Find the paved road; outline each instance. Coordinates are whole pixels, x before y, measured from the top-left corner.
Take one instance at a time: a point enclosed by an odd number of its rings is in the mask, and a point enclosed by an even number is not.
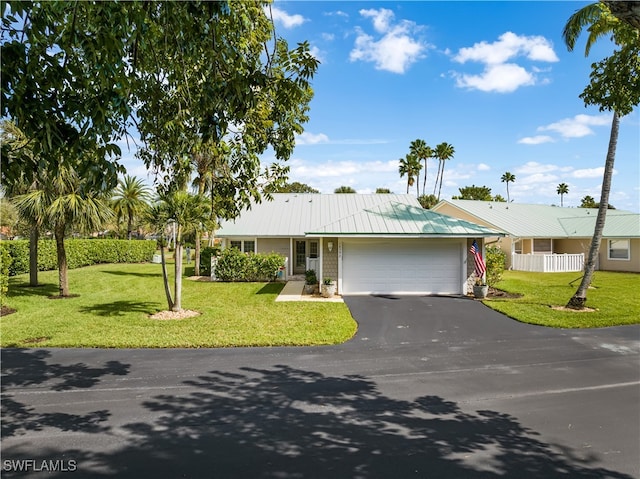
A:
[[[640,326],[587,330],[556,330],[519,324],[469,299],[429,297],[349,297],[345,299],[360,327],[354,340],[336,347],[196,350],[7,349],[2,351],[2,477],[139,478],[507,478],[640,478]]]

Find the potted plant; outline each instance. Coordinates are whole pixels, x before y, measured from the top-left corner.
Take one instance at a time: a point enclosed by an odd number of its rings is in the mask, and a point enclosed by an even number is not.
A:
[[[318,281],[315,270],[310,269],[305,271],[305,283],[304,290],[306,294],[313,294],[316,290],[318,283]]]
[[[487,298],[486,297],[488,293],[488,286],[483,280],[483,278],[477,278],[475,283],[473,287],[473,290],[474,298],[481,299]]]
[[[334,296],[336,291],[336,284],[331,278],[327,277],[328,278],[324,278],[323,283],[321,289],[321,295],[326,298],[330,298]]]

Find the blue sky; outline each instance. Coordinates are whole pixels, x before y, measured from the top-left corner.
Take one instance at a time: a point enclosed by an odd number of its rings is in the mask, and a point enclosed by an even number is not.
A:
[[[584,104],[578,96],[589,81],[590,65],[613,52],[613,45],[606,40],[596,45],[585,59],[583,37],[573,53],[567,51],[560,34],[568,17],[588,2],[419,2],[334,2],[276,1],[272,8],[277,32],[293,45],[307,39],[321,64],[313,81],[314,95],[308,121],[289,162],[291,181],[301,181],[329,194],[340,185],[349,185],[361,193],[373,193],[378,186],[388,188],[397,193],[406,193],[406,180],[398,176],[398,159],[407,155],[411,141],[421,137],[431,146],[445,141],[455,146],[455,157],[446,163],[441,199],[458,194],[458,188],[471,185],[486,186],[506,198],[506,186],[499,179],[507,170],[517,177],[509,187],[512,200],[523,203],[561,204],[556,185],[563,182],[570,187],[564,198],[564,206],[577,206],[586,194],[598,200],[612,117]],[[640,211],[640,123],[637,109],[622,119],[610,203],[620,209]],[[428,165],[427,193],[433,193],[436,165],[435,160]],[[130,158],[124,162],[130,173],[145,176],[144,170]],[[263,159],[267,164],[273,157],[268,151]]]

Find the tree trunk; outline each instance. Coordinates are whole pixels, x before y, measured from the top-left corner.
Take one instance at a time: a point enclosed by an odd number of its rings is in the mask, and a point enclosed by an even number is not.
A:
[[[38,286],[38,252],[39,230],[37,225],[33,225],[33,227],[30,233],[30,250],[30,258],[29,275],[30,279],[29,286]]]
[[[57,223],[54,229],[54,233],[56,242],[57,257],[59,278],[59,295],[62,297],[69,297],[68,274],[68,267],[65,247],[64,242],[65,222]]]
[[[182,245],[181,240],[177,240],[175,248],[175,269],[174,298],[174,302],[171,311],[180,311],[181,309],[182,277]]]
[[[583,309],[587,299],[586,294],[589,286],[591,282],[599,252],[607,211],[616,151],[619,128],[619,115],[614,110],[609,143],[605,165],[600,201],[596,222],[583,278],[576,292],[566,306],[573,309]]]
[[[194,276],[200,276],[200,264],[201,242],[201,234],[202,234],[200,230],[196,230],[195,234],[195,238],[194,259]]]
[[[440,198],[442,185],[444,169],[445,162],[443,160],[442,165],[442,169],[441,167],[439,186],[437,199],[439,202]]]
[[[173,310],[173,300],[171,296],[171,293],[169,285],[168,276],[166,266],[165,253],[164,244],[164,240],[163,238],[160,247],[163,278],[165,293],[168,305],[168,310]]]
[[[426,195],[426,191],[427,173],[428,159],[427,157],[424,161],[424,168],[425,170],[423,182],[423,195]]]

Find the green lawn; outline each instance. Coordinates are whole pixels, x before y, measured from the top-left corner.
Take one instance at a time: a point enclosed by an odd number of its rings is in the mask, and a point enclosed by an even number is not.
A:
[[[582,312],[555,310],[554,306],[565,306],[579,286],[580,273],[535,273],[515,271],[506,271],[501,282],[496,285],[497,288],[511,293],[520,293],[523,297],[506,299],[490,298],[484,301],[486,305],[519,321],[539,325],[568,328],[585,328],[602,327],[640,323],[640,274],[596,271],[592,283],[592,287],[588,290],[586,306],[596,310],[592,312]],[[568,283],[576,280],[572,285]]]
[[[48,296],[57,294],[57,271],[40,272],[40,281],[45,286],[34,288],[28,287],[28,275],[21,275],[10,279],[8,305],[18,312],[0,318],[0,346],[5,347],[98,347],[113,348],[180,347],[190,348],[205,347],[299,345],[337,344],[350,339],[358,327],[343,303],[274,302],[283,285],[274,283],[214,283],[183,280],[183,308],[202,312],[199,317],[177,320],[153,320],[149,315],[167,308],[159,264],[108,264],[69,270],[70,292],[80,296],[67,299],[49,299]]]

